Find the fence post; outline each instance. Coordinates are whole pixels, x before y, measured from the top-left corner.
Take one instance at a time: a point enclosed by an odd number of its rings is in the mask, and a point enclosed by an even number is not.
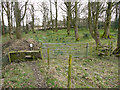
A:
[[[49,58],[50,60],[49,53],[49,48],[47,49],[48,59],[48,70],[49,68]]]
[[[109,46],[111,46],[111,50],[110,55],[112,54],[113,48],[113,41],[111,41],[111,45]]]
[[[41,48],[43,44],[42,43],[41,41]]]
[[[9,48],[7,50],[8,54],[8,58],[10,63],[11,63],[11,60]]]
[[[86,46],[86,57],[88,57],[88,51],[89,43],[87,43]]]
[[[9,61],[11,64],[10,52],[8,54]]]
[[[109,41],[108,43],[109,51],[108,49],[108,54],[110,57],[112,50],[112,41]]]
[[[71,86],[71,69],[72,59],[72,55],[69,55],[69,61],[68,59],[69,64],[68,71],[68,87],[70,90]]]
[[[40,48],[41,58],[43,60],[42,48]]]
[[[92,48],[93,48],[91,44],[91,49],[88,50],[90,50],[90,54],[92,57]]]

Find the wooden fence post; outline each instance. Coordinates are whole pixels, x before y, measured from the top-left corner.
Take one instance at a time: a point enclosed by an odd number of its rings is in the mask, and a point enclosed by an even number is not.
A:
[[[9,61],[11,64],[10,52],[8,54]]]
[[[113,41],[111,41],[111,50],[113,50]]]
[[[48,59],[48,70],[49,68],[49,58],[50,60],[49,53],[49,48],[47,49]]]
[[[91,49],[88,50],[90,50],[90,54],[92,57],[92,49],[93,51],[92,47],[93,48],[91,44]]]
[[[86,57],[88,57],[88,51],[89,43],[87,43],[86,46]]]
[[[109,57],[110,56],[112,52],[113,46],[113,45],[112,41],[109,41],[108,44],[109,49],[108,52]]]
[[[40,48],[41,58],[43,60],[42,48]]]
[[[8,51],[8,57],[10,64],[11,62],[11,60],[9,48],[8,47],[7,53]]]
[[[72,59],[72,55],[69,55],[69,61],[68,59],[69,64],[68,71],[68,87],[70,90],[71,86],[71,69]]]
[[[41,41],[41,48],[43,44],[42,43]]]
[[[110,44],[111,48],[110,46],[111,49],[109,50],[111,50],[110,55],[112,55],[113,47],[113,42],[112,40]]]

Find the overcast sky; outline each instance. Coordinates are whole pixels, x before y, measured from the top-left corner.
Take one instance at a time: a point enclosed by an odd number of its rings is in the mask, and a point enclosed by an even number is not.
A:
[[[43,17],[42,13],[39,11],[40,7],[38,10],[38,5],[42,4],[40,3],[44,1],[45,2],[48,4],[48,8],[50,5],[49,4],[49,0],[29,0],[30,1],[28,2],[33,4],[36,11],[35,12],[35,24],[40,25],[42,25],[42,21]],[[66,12],[63,11],[60,7],[63,5],[64,6],[63,2],[64,4],[63,0],[58,0],[58,20],[63,20],[63,17],[61,16],[65,15],[66,17]],[[54,17],[53,18],[54,20],[55,14],[55,9],[54,0],[50,0],[53,2],[52,5],[52,12]],[[82,0],[81,4],[82,2],[82,7],[81,8],[85,7],[85,5],[86,5],[88,0]],[[5,25],[7,25],[7,19],[6,15],[4,15]],[[19,0],[22,4],[23,6],[25,2],[26,1],[28,0]],[[87,16],[84,14],[86,13],[81,13],[80,16],[81,17]],[[113,14],[112,16],[112,20],[113,20],[115,16]],[[31,18],[29,14],[29,18],[28,18],[30,22]],[[26,15],[24,21],[26,24]],[[29,12],[30,11],[27,11],[27,15]],[[50,11],[49,13],[49,18],[50,16]],[[102,0],[104,1],[106,0]]]
[[[48,3],[48,8],[49,6],[49,0],[29,0],[29,3],[35,4],[34,5],[35,10],[38,10],[36,11],[35,12],[35,24],[37,24],[41,25],[42,23],[43,15],[38,8],[38,5],[42,4],[40,3],[44,1],[44,2]],[[63,20],[62,16],[63,14],[66,15],[65,12],[63,12],[59,6],[64,2],[61,2],[61,0],[58,0],[58,20]],[[56,11],[55,13],[55,6],[56,5],[52,4],[52,12],[54,17],[53,18],[54,20],[55,15]],[[5,25],[9,24],[7,23],[7,19],[6,15],[4,15]],[[18,0],[21,2],[22,1],[23,6],[24,4],[26,3],[24,2],[28,0]],[[24,21],[26,24],[26,17],[25,15]],[[28,19],[29,19],[30,22],[31,18],[30,15]],[[50,0],[53,2],[54,4],[54,0]],[[50,16],[50,11],[49,13],[49,18]],[[29,11],[26,12],[29,14]],[[36,19],[37,19],[37,20],[36,21]]]

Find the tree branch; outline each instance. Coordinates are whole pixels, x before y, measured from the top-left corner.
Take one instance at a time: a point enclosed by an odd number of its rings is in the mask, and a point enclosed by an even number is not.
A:
[[[67,10],[66,10],[61,7],[60,8],[65,12],[67,12]]]
[[[25,9],[22,19],[21,17],[21,22],[23,20],[26,13],[27,7],[26,8],[28,1],[28,0],[27,1],[25,4]]]
[[[3,2],[2,1],[2,6],[4,9],[7,14],[7,11],[5,7],[4,6]]]

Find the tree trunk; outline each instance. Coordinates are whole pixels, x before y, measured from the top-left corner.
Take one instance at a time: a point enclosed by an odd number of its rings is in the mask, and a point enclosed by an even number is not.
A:
[[[11,31],[13,34],[13,20],[12,16],[14,15],[12,15],[13,9],[13,2],[11,2]]]
[[[94,32],[95,30],[95,35],[96,45],[101,45],[100,41],[100,37],[98,29],[98,21],[99,11],[100,7],[99,6],[99,2],[97,2],[97,8],[95,21],[95,28]]]
[[[92,8],[92,6],[91,2],[88,2],[88,23],[89,27],[88,25],[90,33],[94,40],[95,40],[96,44],[96,46],[97,46],[101,45],[100,40],[100,38],[98,28],[98,20],[100,5],[99,7],[99,2],[94,2],[93,5],[97,6],[93,8],[96,8],[96,12],[92,11],[91,6]],[[92,16],[91,14],[92,12]],[[93,24],[93,28],[92,26]],[[92,22],[93,22],[93,23],[92,24]]]
[[[4,21],[3,8],[3,2],[1,2],[2,10],[1,15],[2,13],[2,34],[5,34],[5,31],[4,28],[5,30],[4,25]]]
[[[21,11],[20,11],[18,6],[18,2],[15,2],[15,12],[16,24],[16,37],[17,39],[21,39],[22,38],[21,33]]]
[[[77,3],[79,2],[75,2],[75,37],[76,41],[79,41],[79,37],[78,30],[78,21],[77,8]]]
[[[119,26],[118,26],[118,43],[117,44],[118,49],[120,49],[120,5],[119,5]],[[118,76],[119,80],[118,80],[118,85],[119,85],[119,87],[118,88],[120,89],[120,55],[119,55],[119,57],[118,57],[118,62],[119,62],[119,64],[118,64],[118,75],[119,77]],[[119,53],[120,54],[120,53]]]
[[[25,34],[27,34],[29,30],[28,25],[28,15],[26,13],[26,23]]]
[[[48,12],[47,13],[47,17],[46,15],[47,19],[47,29],[51,28],[50,27],[49,21]]]
[[[8,1],[7,4],[7,16],[8,22],[9,34],[10,39],[12,39],[11,30],[11,20],[10,15],[11,17],[10,13],[10,9]]]
[[[110,37],[110,32],[111,20],[111,12],[112,6],[112,2],[108,2],[108,7],[106,13],[107,17],[106,15],[106,20],[105,25],[103,37],[106,38],[110,38],[109,35]]]
[[[51,17],[52,29],[54,32],[53,25],[54,27],[52,16],[52,9],[51,0],[49,0],[50,2],[50,13]]]
[[[70,35],[70,20],[71,16],[70,18],[71,10],[71,2],[68,2],[68,6],[67,15],[67,34]]]
[[[21,39],[22,38],[21,29],[21,21],[23,20],[26,13],[26,9],[28,9],[26,7],[28,2],[26,2],[24,6],[25,6],[25,10],[23,16],[21,18],[21,9],[19,7],[19,2],[15,2],[15,11],[13,12],[15,12],[16,26],[16,37],[17,39]]]
[[[35,33],[34,28],[34,6],[32,5],[31,4],[32,8],[32,32]]]
[[[94,36],[92,28],[92,24],[91,11],[91,4],[89,0],[88,5],[88,26],[90,33],[92,37],[93,39],[94,37]]]
[[[114,14],[116,14],[115,18],[116,22],[118,18],[118,5],[117,3],[115,10],[116,8],[116,13]]]
[[[44,17],[43,15],[44,19],[43,23],[44,25],[44,29],[46,32],[46,20],[45,11],[44,13]]]
[[[57,0],[56,0],[55,4],[56,12],[55,24],[56,31],[57,33],[58,29],[57,26],[58,28],[57,21],[58,14],[57,7]]]
[[[65,16],[63,16],[63,23],[64,21],[63,25],[64,23],[64,29],[66,27]]]
[[[25,29],[24,20],[22,22],[23,26],[23,30],[25,33]]]
[[[120,55],[118,58],[118,89],[120,90]]]
[[[119,11],[119,20],[118,33],[118,38],[117,47],[120,48],[120,8]]]

